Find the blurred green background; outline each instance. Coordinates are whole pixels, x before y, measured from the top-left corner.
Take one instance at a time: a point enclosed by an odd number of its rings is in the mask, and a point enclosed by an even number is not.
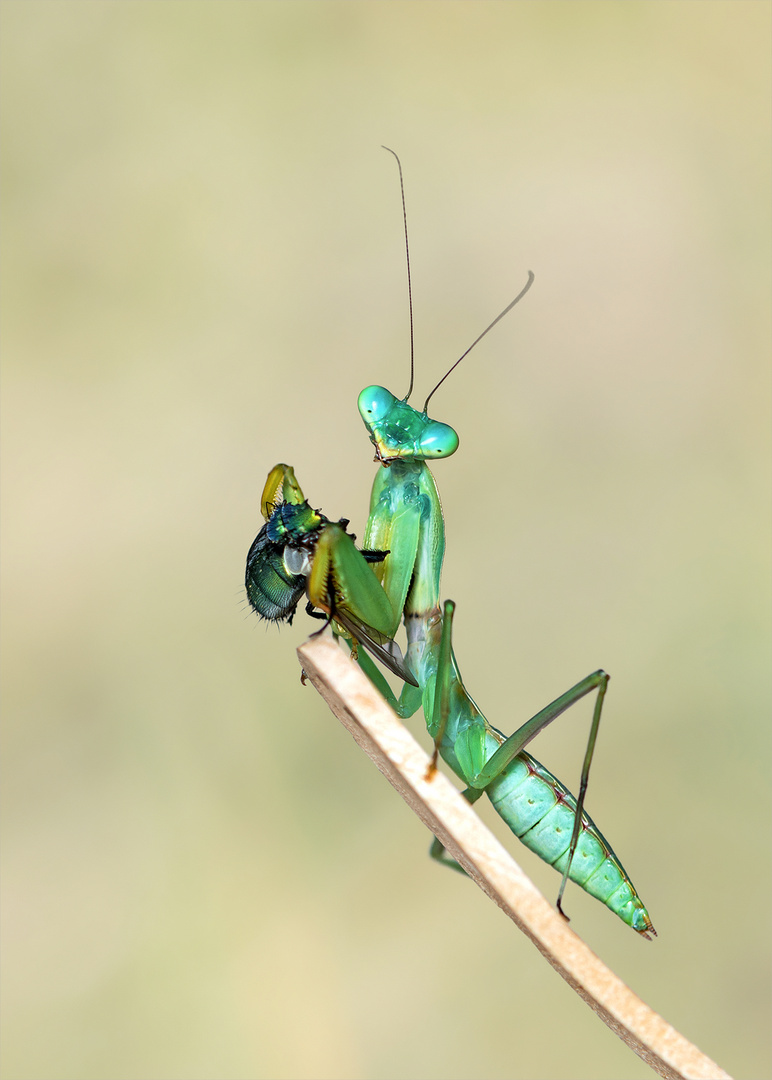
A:
[[[433,398],[433,414],[459,429],[460,452],[435,468],[449,527],[443,593],[458,601],[456,648],[470,690],[495,725],[508,731],[599,664],[613,676],[587,804],[639,886],[661,936],[648,945],[575,887],[566,896],[573,927],[654,1008],[737,1077],[768,1076],[769,866],[769,4],[765,2],[54,3],[2,3],[5,761],[3,870],[4,1075],[10,1078],[626,1078],[652,1075],[589,1011],[476,887],[428,861],[429,837],[308,687],[301,687],[295,649],[312,627],[302,613],[291,630],[264,626],[246,610],[241,579],[266,473],[278,460],[293,463],[310,501],[362,534],[375,465],[355,404],[361,386],[378,380],[400,393],[407,387],[407,306],[397,171],[382,142],[402,155],[411,232],[418,369],[417,402],[534,270],[535,288]],[[573,787],[580,772],[589,707],[550,729],[533,751]],[[524,867],[553,900],[559,878],[508,837]]]

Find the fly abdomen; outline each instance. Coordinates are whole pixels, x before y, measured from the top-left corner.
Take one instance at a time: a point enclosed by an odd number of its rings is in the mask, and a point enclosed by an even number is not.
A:
[[[262,618],[276,622],[287,621],[291,623],[298,603],[305,592],[306,578],[303,574],[292,574],[287,569],[284,558],[285,545],[270,540],[268,536],[268,523],[262,529],[251,546],[247,558],[245,580],[245,585],[249,602],[254,611]]]

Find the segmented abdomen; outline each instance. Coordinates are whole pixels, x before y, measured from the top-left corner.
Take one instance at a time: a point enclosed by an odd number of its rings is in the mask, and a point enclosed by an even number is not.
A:
[[[562,873],[565,869],[575,818],[576,800],[557,778],[524,750],[486,790],[494,807],[517,837],[529,848]],[[583,814],[582,825],[568,877],[605,904],[627,924],[646,937],[655,932],[646,909],[613,850],[588,815]]]

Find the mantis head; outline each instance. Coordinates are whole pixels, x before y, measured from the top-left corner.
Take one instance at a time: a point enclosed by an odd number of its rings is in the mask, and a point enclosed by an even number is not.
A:
[[[376,460],[387,466],[395,460],[426,460],[450,456],[457,449],[459,442],[457,433],[449,425],[430,419],[426,413],[417,411],[403,399],[398,399],[384,387],[373,385],[364,389],[358,397],[358,408],[376,450]]]

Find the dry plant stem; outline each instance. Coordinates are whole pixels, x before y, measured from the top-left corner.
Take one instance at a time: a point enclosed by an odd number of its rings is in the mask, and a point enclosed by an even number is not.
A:
[[[312,683],[353,737],[421,819],[487,895],[517,924],[554,968],[615,1033],[661,1077],[697,1080],[722,1080],[729,1076],[643,1002],[577,937],[499,843],[448,779],[437,771],[427,780],[429,758],[361,671],[330,638],[313,638],[297,650],[302,666]]]

